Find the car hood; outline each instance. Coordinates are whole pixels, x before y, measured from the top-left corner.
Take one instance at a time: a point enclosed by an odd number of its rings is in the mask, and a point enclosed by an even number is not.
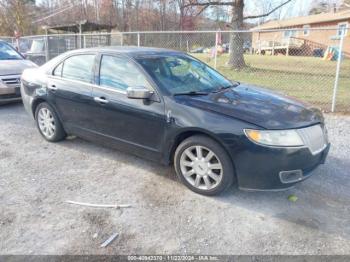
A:
[[[178,102],[193,107],[222,114],[242,120],[266,129],[290,129],[303,127],[318,123],[323,122],[323,117],[320,110],[295,99],[290,98],[281,94],[260,87],[244,84],[240,84],[239,86],[222,91],[218,93],[212,93],[208,95],[200,96],[187,96],[183,95],[174,97]]]
[[[33,62],[32,62],[28,60],[0,60],[0,76],[3,75],[18,75],[22,74],[23,70],[27,68],[37,67],[36,66]]]

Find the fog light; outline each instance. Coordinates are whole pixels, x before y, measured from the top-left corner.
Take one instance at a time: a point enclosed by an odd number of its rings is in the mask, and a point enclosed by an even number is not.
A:
[[[280,179],[282,183],[291,183],[301,181],[303,178],[303,174],[302,170],[293,170],[289,171],[282,171],[279,173]]]

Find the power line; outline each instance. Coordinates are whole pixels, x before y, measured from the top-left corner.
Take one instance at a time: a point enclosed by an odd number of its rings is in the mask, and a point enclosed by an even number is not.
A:
[[[73,5],[71,5],[67,7],[53,13],[49,15],[42,18],[36,20],[31,23],[37,23],[45,20],[49,18],[57,15],[70,9],[75,6]]]

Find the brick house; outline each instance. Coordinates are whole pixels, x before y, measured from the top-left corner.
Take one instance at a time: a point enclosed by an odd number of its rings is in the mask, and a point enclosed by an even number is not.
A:
[[[344,51],[346,56],[350,56],[350,30],[348,30],[350,23],[350,9],[339,11],[340,12],[324,13],[320,14],[294,18],[285,20],[279,20],[271,21],[253,28],[257,32],[253,32],[252,39],[252,46],[255,52],[264,54],[268,52],[269,54],[302,55],[318,55],[314,52],[323,52],[330,46],[339,46],[340,37],[342,33],[345,34],[344,43]],[[335,28],[330,30],[316,30],[316,28]],[[260,32],[257,30],[267,30],[267,32]],[[277,31],[282,29],[284,31]]]

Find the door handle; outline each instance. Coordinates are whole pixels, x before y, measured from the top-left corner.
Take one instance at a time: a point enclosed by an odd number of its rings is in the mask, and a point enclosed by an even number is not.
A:
[[[55,91],[59,89],[55,86],[57,85],[51,84],[49,86],[48,84],[48,89],[49,89],[53,91]]]
[[[94,97],[94,101],[101,104],[107,104],[109,102],[106,98],[102,97]]]

